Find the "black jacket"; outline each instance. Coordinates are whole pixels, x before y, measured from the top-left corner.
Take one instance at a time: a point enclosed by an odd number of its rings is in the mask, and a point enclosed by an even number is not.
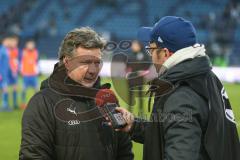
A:
[[[93,118],[99,115],[93,99],[95,91],[95,88],[89,89],[85,88],[78,85],[66,76],[65,68],[56,67],[49,79],[42,83],[41,90],[32,97],[23,115],[22,124],[22,136],[21,147],[19,155],[20,160],[34,159],[49,160],[94,160],[98,159],[103,160],[133,160],[132,144],[129,136],[124,133],[116,132],[108,126],[104,124],[101,117]],[[99,86],[99,81],[94,85],[98,90]]]
[[[154,105],[151,117],[151,122],[138,119],[135,122],[131,132],[132,139],[137,142],[144,144],[144,160],[228,160],[240,160],[240,145],[235,122],[232,115],[232,110],[225,91],[221,83],[211,70],[210,62],[207,57],[198,57],[200,58],[190,59],[185,61],[175,66],[159,77],[159,78],[152,81],[151,93],[155,93]]]

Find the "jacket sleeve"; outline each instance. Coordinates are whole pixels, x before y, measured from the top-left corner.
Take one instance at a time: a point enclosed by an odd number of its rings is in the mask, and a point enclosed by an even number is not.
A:
[[[118,147],[117,156],[116,160],[133,160],[134,158],[134,156],[132,150],[132,143],[130,138],[128,134],[127,133],[119,132],[117,133],[118,139]]]
[[[39,93],[38,93],[31,99],[23,115],[22,122],[22,136],[19,157],[20,160],[25,160],[29,159],[33,160],[37,159],[38,160],[50,160],[54,159],[53,149],[54,141],[53,137],[54,131],[53,126],[54,128],[54,121],[52,113],[47,106],[50,105],[48,101],[44,96]]]
[[[130,134],[132,140],[138,143],[139,143],[143,144],[144,142],[145,132],[147,125],[148,121],[147,123],[145,120],[139,118],[135,118],[133,125],[129,134]]]
[[[203,99],[197,95],[192,94],[188,94],[186,90],[183,92],[179,92],[168,99],[163,107],[165,108],[164,113],[167,113],[168,116],[166,120],[163,124],[164,128],[164,139],[165,143],[164,152],[164,160],[176,160],[180,159],[189,160],[198,160],[200,156],[201,151],[202,129],[207,117],[207,111],[203,111],[207,106]],[[199,110],[200,106],[203,110]]]

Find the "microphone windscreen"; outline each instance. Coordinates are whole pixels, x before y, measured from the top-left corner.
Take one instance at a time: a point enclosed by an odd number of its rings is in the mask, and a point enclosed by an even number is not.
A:
[[[113,103],[118,104],[118,100],[116,96],[112,90],[108,89],[101,89],[97,92],[95,102],[98,107],[101,107],[108,103]]]

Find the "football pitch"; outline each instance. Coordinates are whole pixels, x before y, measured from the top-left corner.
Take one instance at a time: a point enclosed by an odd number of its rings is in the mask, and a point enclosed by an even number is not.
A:
[[[21,119],[23,111],[17,110],[18,111],[8,112],[0,112],[0,159],[3,160],[14,160],[18,159],[18,155],[21,138]],[[231,104],[234,110],[235,117],[237,122],[240,124],[240,88],[240,84],[224,84],[226,90],[230,99]],[[142,145],[134,143],[133,151],[135,155],[135,159],[137,160],[141,160],[142,158]],[[125,80],[118,79],[117,81],[119,81],[117,84],[121,85],[121,93],[125,93],[126,89],[127,89]],[[147,114],[147,98],[144,98],[144,110]],[[30,99],[34,91],[30,90],[26,93],[29,100]],[[134,108],[134,113],[137,113],[138,104],[137,102]],[[126,103],[120,99],[120,102],[121,106],[126,106]],[[101,81],[106,82],[111,82],[111,80],[109,79],[104,79]],[[19,91],[21,88],[21,79],[19,82]],[[238,128],[239,134],[240,132],[240,125],[239,126],[238,124]],[[21,102],[20,97],[19,95],[19,102]],[[44,79],[44,76],[39,79]]]

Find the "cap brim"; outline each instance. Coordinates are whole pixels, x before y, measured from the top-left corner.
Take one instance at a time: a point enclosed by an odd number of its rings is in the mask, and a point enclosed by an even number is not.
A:
[[[138,31],[137,35],[138,39],[144,46],[148,45],[151,40],[151,35],[152,27],[141,27]]]

